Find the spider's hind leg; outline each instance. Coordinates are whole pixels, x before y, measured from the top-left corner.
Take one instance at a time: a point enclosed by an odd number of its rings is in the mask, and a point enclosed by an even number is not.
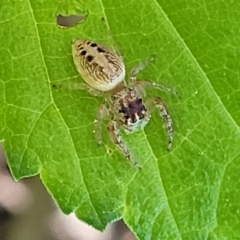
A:
[[[98,107],[97,112],[97,117],[94,122],[94,127],[96,140],[99,146],[102,144],[102,122],[104,119],[108,119],[109,117],[109,111],[106,106],[105,104],[102,104]]]
[[[148,66],[151,62],[155,60],[156,56],[157,55],[152,55],[152,56],[147,59],[146,59],[142,61],[131,70],[129,78],[129,83],[134,82],[136,81],[136,77],[138,73]]]
[[[91,95],[96,96],[104,96],[105,93],[93,88],[94,87],[92,87],[85,83],[75,83],[72,82],[68,83],[56,84],[52,85],[53,88],[58,89],[62,88],[66,89],[75,90],[83,90],[88,91]]]
[[[179,95],[177,94],[179,93],[174,90],[160,83],[154,82],[147,80],[139,80],[135,81],[135,82],[134,86],[138,88],[155,88],[172,94],[177,95]]]
[[[146,101],[146,106],[151,110],[154,108],[152,107],[156,107],[160,110],[160,114],[164,122],[166,130],[168,134],[168,143],[167,150],[170,151],[173,142],[174,132],[172,119],[168,111],[166,106],[162,100],[162,99],[158,97],[153,97],[155,98],[151,98]]]

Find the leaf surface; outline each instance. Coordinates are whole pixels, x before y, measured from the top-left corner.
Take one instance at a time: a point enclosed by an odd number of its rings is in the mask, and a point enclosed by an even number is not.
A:
[[[213,3],[190,1],[163,0],[153,1],[122,0],[114,1],[83,1],[89,13],[85,22],[67,30],[56,27],[56,14],[59,7],[59,1],[10,1],[5,0],[1,7],[0,22],[1,54],[0,73],[0,137],[4,142],[4,147],[9,166],[15,179],[32,176],[39,174],[45,186],[63,211],[67,213],[74,211],[79,218],[101,230],[110,222],[122,217],[139,239],[234,239],[240,238],[239,219],[240,221],[239,191],[240,183],[238,174],[240,170],[239,127],[240,123],[239,43],[240,4],[229,1],[217,1]],[[175,138],[171,153],[166,152],[167,138],[162,121],[155,111],[148,125],[141,131],[124,136],[133,155],[142,166],[141,172],[131,167],[108,138],[105,121],[103,128],[103,146],[97,147],[93,131],[93,127],[97,106],[102,102],[101,98],[94,97],[83,91],[64,89],[56,90],[52,88],[52,84],[82,81],[76,72],[71,53],[71,40],[76,39],[92,39],[109,46],[112,42],[101,20],[103,16],[124,59],[128,73],[137,63],[153,54],[157,55],[156,61],[139,74],[139,78],[162,83],[178,91],[181,99],[155,90],[148,91],[148,96],[161,96],[167,105],[174,122]]]

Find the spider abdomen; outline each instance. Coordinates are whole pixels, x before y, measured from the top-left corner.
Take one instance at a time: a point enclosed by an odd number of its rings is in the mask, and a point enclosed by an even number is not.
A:
[[[102,45],[92,42],[88,40],[74,40],[72,44],[72,50],[74,62],[76,66],[77,70],[85,82],[95,89],[105,92],[114,89],[118,85],[124,81],[125,75],[125,67],[122,58],[117,54],[108,48]]]

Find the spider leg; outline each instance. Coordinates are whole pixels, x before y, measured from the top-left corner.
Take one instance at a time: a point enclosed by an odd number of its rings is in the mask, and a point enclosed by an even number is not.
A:
[[[107,128],[108,130],[109,136],[112,141],[120,150],[123,154],[133,165],[139,169],[141,169],[141,168],[137,162],[133,159],[128,150],[126,146],[122,141],[117,128],[118,125],[117,124],[115,121],[113,121],[109,123]]]
[[[174,90],[165,86],[165,85],[158,83],[145,80],[137,80],[134,84],[135,87],[140,88],[138,87],[142,88],[149,87],[158,89],[172,94],[179,95],[177,94],[179,93]]]
[[[155,60],[156,56],[157,55],[152,55],[151,57],[142,61],[131,70],[129,78],[129,82],[134,82],[136,81],[136,77],[138,73],[146,67],[153,61]]]
[[[73,90],[83,90],[88,91],[91,95],[96,96],[103,96],[104,94],[105,93],[93,88],[87,84],[83,83],[64,83],[62,84],[56,84],[52,85],[52,87],[57,89],[62,88],[67,88]]]
[[[97,119],[95,119],[94,124],[95,134],[96,140],[99,146],[100,145],[102,144],[102,120],[107,119],[109,117],[109,113],[107,108],[106,105],[102,104],[98,107],[97,112]]]
[[[146,105],[148,105],[150,110],[152,106],[154,106],[158,108],[160,110],[160,114],[164,121],[165,127],[167,131],[168,135],[168,143],[167,150],[170,151],[173,141],[174,132],[172,119],[168,111],[166,106],[162,100],[162,99],[158,97],[154,97],[146,101]]]

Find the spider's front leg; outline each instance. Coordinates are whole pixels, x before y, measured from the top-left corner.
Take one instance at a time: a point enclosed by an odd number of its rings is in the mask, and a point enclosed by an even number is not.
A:
[[[174,132],[172,119],[168,111],[166,106],[162,100],[162,99],[158,97],[153,97],[155,98],[148,99],[146,102],[146,104],[150,110],[152,110],[154,106],[158,108],[160,110],[160,114],[164,121],[165,127],[167,131],[168,135],[168,143],[167,150],[170,151],[173,141]]]
[[[108,129],[109,136],[112,141],[120,150],[123,154],[133,165],[139,169],[141,169],[140,165],[133,159],[126,146],[121,139],[121,136],[119,134],[118,126],[116,122],[115,121],[111,121],[108,125],[107,129]]]

